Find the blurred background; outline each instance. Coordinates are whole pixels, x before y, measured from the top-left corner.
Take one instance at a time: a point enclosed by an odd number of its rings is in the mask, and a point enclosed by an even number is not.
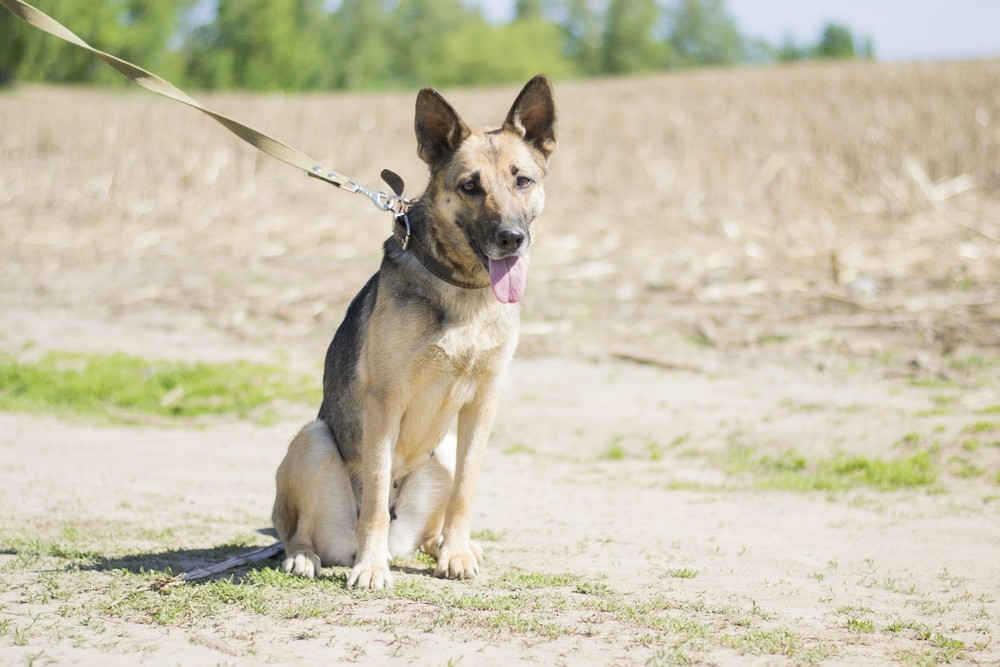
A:
[[[314,0],[41,0],[37,3],[91,43],[199,92],[203,102],[255,125],[372,188],[385,166],[404,175],[410,195],[419,192],[426,170],[413,153],[412,106],[416,88],[438,85],[472,125],[498,124],[522,83],[540,70],[554,77],[561,114],[561,142],[548,182],[549,206],[538,230],[521,354],[561,351],[647,357],[685,349],[818,357],[826,364],[873,358],[900,373],[937,375],[984,364],[994,372],[1000,326],[1000,59],[997,3],[810,2],[728,0],[510,0],[497,2]],[[354,292],[373,271],[388,224],[368,205],[332,191],[238,142],[207,118],[138,90],[90,54],[30,29],[3,11],[0,16],[0,70],[8,86],[0,101],[0,213],[8,316],[67,306],[96,319],[95,330],[143,315],[154,330],[190,323],[257,343],[306,336],[321,349]]]
[[[489,0],[39,0],[38,7],[52,12],[92,45],[141,65],[183,86],[199,89],[312,90],[410,88],[415,86],[492,85],[526,79],[539,70],[556,77],[594,77],[718,65],[781,63],[816,59],[877,57],[882,60],[983,57],[1000,54],[1000,46],[991,27],[1000,23],[1000,7],[984,0],[962,0],[948,4],[900,2],[798,2],[787,0]],[[121,79],[90,56],[1,15],[0,76],[21,81],[122,83]]]
[[[997,546],[1000,541],[1000,46],[998,1],[510,0],[505,2],[312,0],[38,0],[38,5],[89,41],[190,89],[203,104],[262,130],[368,187],[380,189],[384,167],[401,174],[411,197],[421,193],[428,169],[415,154],[414,101],[419,87],[436,85],[470,125],[497,127],[528,77],[544,71],[554,79],[560,140],[545,181],[546,212],[535,222],[520,340],[484,472],[481,525],[497,533],[485,590],[525,603],[525,619],[571,628],[564,644],[479,625],[490,640],[543,663],[584,657],[593,646],[628,644],[605,663],[736,664],[746,650],[757,663],[930,664],[998,664]],[[378,268],[392,219],[372,206],[255,150],[200,113],[133,86],[92,56],[19,24],[0,14],[0,361],[0,546],[11,622],[6,644],[33,627],[29,650],[57,660],[85,625],[95,646],[145,651],[153,642],[135,629],[173,601],[118,573],[124,562],[147,578],[218,560],[206,547],[268,522],[274,468],[288,439],[320,402],[323,353],[352,298]],[[354,598],[313,618],[255,616],[259,585],[248,578],[247,592],[166,620],[175,646],[223,646],[214,663],[244,655],[246,641],[266,651],[354,644],[332,618],[379,618],[357,641],[390,652],[440,646],[441,599]],[[586,574],[600,601],[663,599],[665,606],[595,607],[582,587],[535,599],[523,588],[489,589],[522,568]],[[477,663],[484,654],[461,614],[453,631]],[[764,652],[735,643],[763,631],[782,633]],[[690,617],[702,623],[697,637],[670,628]],[[81,587],[101,602],[76,604]]]

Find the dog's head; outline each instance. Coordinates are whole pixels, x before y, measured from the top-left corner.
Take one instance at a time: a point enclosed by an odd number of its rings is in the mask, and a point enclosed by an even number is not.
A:
[[[445,99],[433,89],[423,89],[417,97],[415,126],[419,155],[431,168],[431,180],[424,195],[435,231],[459,255],[458,259],[471,271],[488,273],[494,294],[502,304],[519,301],[524,290],[526,274],[526,254],[531,242],[531,223],[542,211],[545,199],[542,180],[546,173],[548,159],[556,147],[556,112],[551,83],[544,75],[538,75],[528,82],[516,99],[500,130],[470,129]]]

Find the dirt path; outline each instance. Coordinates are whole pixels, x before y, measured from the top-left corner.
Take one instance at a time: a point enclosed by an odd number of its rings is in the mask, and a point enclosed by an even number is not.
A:
[[[907,433],[938,434],[944,462],[965,423],[963,415],[913,416],[933,404],[925,389],[868,377],[839,377],[800,369],[732,367],[718,374],[665,370],[629,364],[520,359],[512,371],[480,488],[477,523],[489,556],[482,579],[469,583],[439,582],[421,564],[398,575],[399,594],[349,594],[341,591],[343,571],[329,569],[331,591],[276,584],[259,606],[225,599],[155,622],[170,597],[122,588],[120,571],[185,570],[221,559],[216,547],[234,540],[265,543],[253,530],[267,526],[274,468],[297,421],[261,426],[245,423],[213,423],[197,428],[96,426],[21,415],[0,415],[0,520],[6,540],[40,540],[34,552],[21,541],[0,557],[5,583],[0,587],[1,653],[18,662],[37,656],[63,663],[239,663],[344,660],[412,664],[541,662],[547,664],[628,664],[654,662],[744,663],[921,664],[942,660],[987,664],[997,663],[1000,502],[993,484],[943,474],[931,487],[896,491],[861,488],[826,492],[760,488],[762,469],[734,470],[733,442],[739,440],[761,457],[795,448],[813,464],[831,446],[885,460],[898,457]],[[96,563],[80,555],[81,570],[75,570],[73,550],[100,553]],[[318,603],[326,612],[309,616]]]

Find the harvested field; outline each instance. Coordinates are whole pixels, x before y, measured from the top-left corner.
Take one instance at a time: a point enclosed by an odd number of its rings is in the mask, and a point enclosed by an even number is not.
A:
[[[274,470],[297,427],[314,415],[323,352],[349,301],[376,267],[390,221],[360,198],[347,196],[255,151],[203,116],[144,92],[17,86],[0,96],[0,407],[17,370],[79,366],[99,354],[122,353],[143,363],[170,360],[233,372],[230,361],[286,371],[305,387],[274,389],[276,401],[218,415],[169,416],[185,389],[164,396],[157,412],[10,407],[0,417],[0,658],[11,663],[254,663],[334,660],[404,664],[988,664],[1000,663],[1000,100],[1000,61],[885,65],[865,63],[706,71],[602,81],[556,82],[562,139],[546,184],[549,203],[536,236],[519,348],[481,479],[477,531],[490,559],[477,582],[435,581],[425,558],[401,563],[394,592],[344,592],[344,569],[331,567],[314,583],[290,579],[268,562],[216,580],[155,592],[150,584],[269,540],[254,531],[268,525]],[[257,126],[371,187],[386,166],[402,175],[415,195],[425,178],[412,135],[413,91],[396,93],[295,96],[196,95],[202,102]],[[517,89],[445,91],[470,124],[500,123]]]

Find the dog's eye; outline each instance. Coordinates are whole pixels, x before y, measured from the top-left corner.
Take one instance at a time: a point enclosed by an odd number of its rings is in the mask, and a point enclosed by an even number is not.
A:
[[[528,177],[524,176],[519,176],[516,180],[516,185],[518,189],[524,189],[532,185],[533,183],[532,179]]]
[[[474,194],[479,192],[480,188],[477,182],[473,180],[469,180],[464,182],[460,185],[460,189],[464,192],[468,194]]]

